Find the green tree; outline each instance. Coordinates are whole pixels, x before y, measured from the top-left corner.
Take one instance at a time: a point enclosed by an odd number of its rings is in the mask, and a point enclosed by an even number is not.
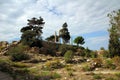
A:
[[[78,47],[80,43],[82,46],[85,42],[83,37],[81,36],[79,36],[74,39],[74,43],[78,44],[77,45]]]
[[[28,25],[22,28],[21,31],[22,32],[21,41],[23,44],[28,45],[31,47],[35,46],[40,47],[41,47],[41,43],[42,37],[41,37],[43,26],[45,23],[43,20],[43,18],[39,17],[39,19],[35,18],[32,18],[30,21],[28,18]]]
[[[111,12],[113,13],[108,14],[108,17],[110,18],[110,22],[111,28],[107,31],[109,31],[109,38],[110,36],[109,43],[109,52],[111,57],[118,56],[120,56],[120,10],[116,11]]]
[[[47,37],[45,40],[53,42],[55,42],[55,35],[50,35],[52,36]],[[57,43],[59,40],[59,36],[56,36]]]
[[[70,39],[70,34],[67,27],[68,26],[67,23],[64,23],[62,27],[62,29],[60,29],[59,34],[60,38],[61,37],[63,41],[63,43],[68,43]]]

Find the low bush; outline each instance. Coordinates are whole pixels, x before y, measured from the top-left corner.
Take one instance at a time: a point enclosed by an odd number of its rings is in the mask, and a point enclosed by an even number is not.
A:
[[[12,70],[11,65],[12,67],[12,62],[10,60],[0,59],[0,71],[2,71],[11,73]]]
[[[92,71],[91,67],[88,65],[84,65],[82,68],[83,71]]]
[[[68,63],[72,61],[73,56],[73,52],[70,50],[68,50],[64,55],[65,62]]]
[[[60,45],[59,50],[61,52],[61,56],[65,56],[63,55],[69,50],[74,51],[75,53],[76,48],[73,46],[68,45],[64,44],[62,45]]]
[[[24,68],[29,67],[27,64],[19,62],[15,62],[11,65],[14,67],[19,68]]]
[[[93,58],[97,58],[97,56],[98,56],[96,51],[91,51],[90,56]]]
[[[103,63],[103,60],[100,58],[94,58],[92,64],[96,67],[101,67]]]
[[[98,74],[96,74],[92,76],[94,77],[92,78],[99,80],[100,79],[101,80],[102,78],[103,77]]]
[[[115,74],[117,77],[118,78],[120,79],[120,73],[118,73]]]
[[[14,61],[19,61],[26,60],[30,59],[30,56],[26,53],[12,53],[11,56],[11,60]]]
[[[104,67],[107,68],[111,69],[115,69],[117,67],[112,63],[114,62],[110,59],[106,59],[108,60],[105,60]]]
[[[50,61],[46,62],[42,69],[45,70],[52,70],[62,68],[65,66],[57,60],[55,61]]]
[[[10,54],[11,60],[16,61],[20,61],[29,59],[31,57],[26,53],[25,53],[27,46],[19,45],[18,46],[10,48],[8,52],[7,53],[9,56]]]
[[[49,80],[59,78],[61,78],[61,75],[55,72],[43,71],[38,74],[34,75],[34,80]]]
[[[120,57],[118,56],[116,56],[112,58],[113,63],[117,66],[120,66]]]

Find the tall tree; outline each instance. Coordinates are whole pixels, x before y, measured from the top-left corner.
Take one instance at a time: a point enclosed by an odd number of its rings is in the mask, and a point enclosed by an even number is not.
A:
[[[74,39],[74,43],[78,44],[77,45],[78,47],[80,43],[82,46],[85,42],[83,37],[81,36],[79,36]]]
[[[28,18],[28,25],[22,28],[21,31],[22,33],[21,40],[23,44],[31,46],[36,46],[40,47],[41,43],[40,45],[42,39],[41,35],[43,32],[42,33],[43,26],[45,23],[43,20],[43,18],[39,17],[39,19],[38,19],[34,17],[35,18],[33,18],[29,20]]]
[[[108,17],[110,18],[110,22],[111,28],[107,31],[109,31],[109,38],[110,36],[109,43],[109,52],[111,57],[118,56],[120,56],[120,10],[116,11],[111,12],[113,13],[108,14]]]
[[[70,39],[70,34],[67,27],[68,26],[66,22],[65,22],[62,27],[62,29],[60,29],[59,34],[60,38],[61,37],[63,41],[63,43],[68,43]]]

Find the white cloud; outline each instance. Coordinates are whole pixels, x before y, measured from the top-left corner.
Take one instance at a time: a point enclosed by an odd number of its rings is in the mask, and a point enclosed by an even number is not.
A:
[[[20,38],[20,29],[27,24],[27,19],[29,19],[33,17],[37,17],[42,16],[45,21],[46,22],[43,30],[43,34],[44,38],[53,34],[54,34],[54,31],[58,31],[61,27],[64,22],[67,22],[69,30],[72,35],[72,36],[84,34],[93,32],[98,31],[107,31],[108,27],[108,21],[107,14],[112,11],[115,10],[120,9],[120,4],[119,6],[120,0],[110,0],[112,1],[106,0],[8,0],[1,0],[0,3],[0,8],[1,6],[0,13],[0,27],[2,27],[0,30],[0,37],[0,41],[3,40],[11,40],[15,38]]]

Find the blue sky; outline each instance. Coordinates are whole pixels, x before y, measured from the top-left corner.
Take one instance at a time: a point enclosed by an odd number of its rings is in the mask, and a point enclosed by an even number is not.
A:
[[[37,17],[42,16],[45,22],[46,22],[44,27],[43,30],[43,38],[45,38],[53,34],[54,34],[54,32],[59,30],[64,22],[67,22],[68,24],[68,28],[73,39],[77,36],[83,36],[85,39],[85,44],[82,46],[87,47],[91,48],[89,49],[97,50],[101,48],[99,47],[105,47],[106,49],[108,48],[108,44],[109,36],[108,31],[107,31],[109,27],[109,19],[107,16],[107,14],[114,10],[120,9],[120,0],[0,0],[0,41],[9,41],[16,40],[20,39],[21,34],[20,31],[21,28],[27,25],[27,19],[29,19],[33,17]]]

